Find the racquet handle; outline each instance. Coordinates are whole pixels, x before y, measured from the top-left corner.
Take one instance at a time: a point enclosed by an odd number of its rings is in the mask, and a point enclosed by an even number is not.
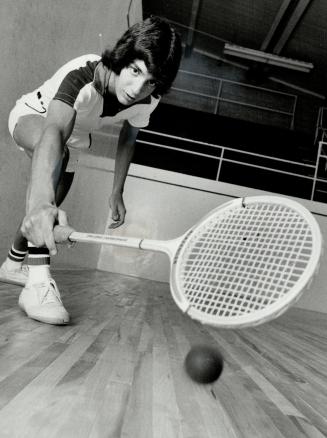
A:
[[[81,233],[76,231],[70,227],[57,225],[54,229],[54,235],[56,243],[75,242],[95,243],[104,244],[110,244],[118,246],[124,246],[133,248],[137,248],[141,249],[140,244],[143,239],[137,238],[129,238],[117,236],[104,235],[91,233]]]
[[[54,238],[56,243],[70,243],[74,240],[69,237],[76,231],[74,229],[68,226],[56,225],[53,230]]]
[[[131,237],[106,235],[106,234],[85,233],[77,232],[72,227],[57,225],[54,229],[54,235],[56,243],[67,243],[78,242],[102,244],[146,250],[156,251],[165,253],[171,257],[177,248],[180,238],[166,241],[146,239]]]

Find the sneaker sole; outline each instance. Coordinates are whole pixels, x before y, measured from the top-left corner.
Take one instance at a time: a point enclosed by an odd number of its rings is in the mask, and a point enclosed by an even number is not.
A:
[[[20,308],[25,314],[28,318],[44,323],[50,324],[53,325],[68,325],[70,322],[70,320],[66,321],[64,320],[54,319],[43,317],[44,318],[29,315],[25,309],[24,306],[19,303],[18,303]]]

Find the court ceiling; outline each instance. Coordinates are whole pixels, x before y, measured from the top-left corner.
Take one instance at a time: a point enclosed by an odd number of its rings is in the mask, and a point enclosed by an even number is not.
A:
[[[327,94],[326,86],[327,78],[327,0],[178,0],[143,0],[144,15],[155,14],[163,16],[172,21],[179,24],[184,36],[184,40],[188,46],[205,50],[228,61],[236,61],[263,75],[272,75],[288,83],[324,96]],[[278,67],[264,66],[260,64],[224,55],[223,50],[226,41],[227,42],[293,59],[312,63],[314,67],[310,73],[305,73]],[[204,35],[209,33],[212,37]]]

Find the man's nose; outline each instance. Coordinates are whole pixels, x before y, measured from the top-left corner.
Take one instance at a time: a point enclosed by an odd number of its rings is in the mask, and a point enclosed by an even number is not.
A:
[[[134,81],[134,82],[131,88],[132,97],[137,97],[141,92],[145,84],[145,80],[142,78],[139,79]]]

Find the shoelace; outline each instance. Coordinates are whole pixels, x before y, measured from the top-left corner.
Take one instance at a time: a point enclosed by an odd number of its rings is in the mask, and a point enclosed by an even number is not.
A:
[[[44,290],[44,294],[43,292],[41,297],[41,304],[57,303],[61,303],[61,301],[59,293],[57,290],[56,285],[54,281],[50,279],[49,282],[43,282],[38,285],[42,291]]]
[[[21,270],[24,274],[28,275],[29,269],[27,265],[22,265]]]

